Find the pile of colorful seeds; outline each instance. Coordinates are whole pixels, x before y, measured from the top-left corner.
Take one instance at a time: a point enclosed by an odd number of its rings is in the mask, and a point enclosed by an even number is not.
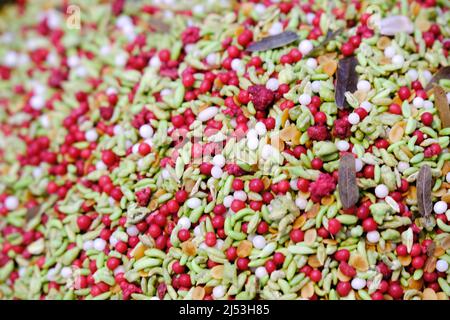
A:
[[[450,295],[450,156],[448,149],[450,134],[449,91],[450,12],[445,0],[259,1],[130,1],[22,1],[1,10],[0,31],[0,299],[357,299],[361,300],[424,299],[448,300]]]

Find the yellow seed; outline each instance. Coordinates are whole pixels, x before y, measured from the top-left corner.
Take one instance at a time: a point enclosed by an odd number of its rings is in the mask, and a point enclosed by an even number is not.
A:
[[[222,265],[216,265],[218,266],[214,266],[211,270],[211,274],[214,279],[221,279],[223,278],[224,266]]]
[[[339,268],[337,272],[337,277],[340,281],[347,282],[351,280],[351,277],[348,276],[343,274],[340,270]]]
[[[308,265],[312,267],[313,268],[318,268],[322,266],[322,264],[319,260],[317,256],[318,255],[312,255],[308,257]]]
[[[448,300],[448,299],[447,295],[443,292],[439,292],[435,295],[437,295],[438,300]]]
[[[335,73],[337,69],[337,62],[334,60],[327,60],[323,65],[323,71],[330,77],[332,77]]]
[[[401,121],[397,123],[391,128],[391,129],[389,133],[389,139],[392,144],[401,140],[405,132],[404,127],[405,122]]]
[[[310,298],[314,295],[314,286],[312,282],[308,282],[301,290],[301,297],[305,299],[309,299]]]
[[[183,253],[187,254],[189,256],[195,256],[196,252],[197,252],[197,248],[196,248],[195,244],[188,240],[188,241],[183,242],[181,245]]]
[[[294,221],[293,226],[294,229],[298,229],[302,227],[306,221],[306,215],[302,215],[300,216]]]
[[[359,254],[354,254],[350,257],[349,262],[349,264],[357,270],[363,272],[367,271],[369,267],[367,260],[361,255]]]
[[[195,300],[201,300],[203,299],[205,295],[205,291],[204,287],[200,287],[199,285],[199,287],[195,287],[192,294],[192,299]]]
[[[378,49],[383,50],[389,46],[391,42],[391,39],[385,36],[381,36],[377,42],[377,45]]]
[[[304,237],[304,241],[306,244],[310,244],[314,243],[317,237],[317,233],[316,229],[309,229],[305,232]]]
[[[244,240],[240,242],[237,248],[237,256],[241,258],[244,258],[249,256],[253,246],[251,242],[247,240]]]
[[[421,289],[423,285],[423,279],[415,280],[411,277],[408,282],[408,285],[410,289],[420,290]]]
[[[139,246],[134,250],[134,256],[136,260],[137,260],[141,259],[144,255],[145,250],[147,249],[146,246],[141,243],[141,244],[137,245]]]
[[[410,255],[406,255],[408,256],[399,256],[398,259],[400,262],[402,266],[407,266],[411,263],[411,259],[412,260]]]
[[[438,300],[437,293],[436,295],[435,291],[430,288],[425,288],[427,289],[424,289],[422,297],[423,300]]]
[[[332,195],[328,195],[330,196],[326,196],[321,199],[321,204],[324,205],[328,206],[333,204],[335,201],[335,197]]]

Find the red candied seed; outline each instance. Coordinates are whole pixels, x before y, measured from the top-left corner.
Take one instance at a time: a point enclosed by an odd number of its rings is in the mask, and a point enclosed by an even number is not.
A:
[[[334,191],[336,187],[336,183],[332,176],[329,174],[320,173],[318,178],[315,182],[310,183],[309,190],[311,193],[311,199],[316,202],[320,201],[321,198],[330,194]]]
[[[308,136],[313,140],[318,141],[323,141],[328,139],[329,137],[329,133],[327,127],[323,125],[314,125],[316,126],[312,126],[307,129]]]
[[[274,101],[275,95],[274,97],[274,92],[268,89],[263,85],[253,85],[248,88],[248,91],[250,95],[250,98],[254,105],[256,109],[257,110],[264,111],[270,106],[271,106]]]

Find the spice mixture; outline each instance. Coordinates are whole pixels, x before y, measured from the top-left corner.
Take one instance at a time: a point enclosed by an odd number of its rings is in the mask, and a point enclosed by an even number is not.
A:
[[[277,299],[448,300],[450,295],[450,155],[448,151],[450,135],[450,12],[447,0],[255,1],[218,0],[214,1],[22,1],[1,8],[0,27],[0,299]]]

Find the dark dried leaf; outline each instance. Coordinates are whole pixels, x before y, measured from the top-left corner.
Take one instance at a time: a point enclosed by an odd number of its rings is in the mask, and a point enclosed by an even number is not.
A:
[[[343,32],[344,28],[339,28],[333,32],[330,30],[329,30],[325,39],[309,53],[304,57],[306,58],[318,55],[327,45],[329,42],[333,40],[339,35]]]
[[[339,164],[339,173],[338,177],[339,193],[340,199],[344,209],[348,209],[356,204],[359,198],[359,190],[357,184],[356,177],[355,160],[352,154],[344,154],[341,158]]]
[[[427,165],[421,166],[421,168],[417,177],[417,202],[419,211],[422,217],[426,218],[430,216],[432,212],[433,208],[432,197],[432,175],[430,167]]]
[[[351,56],[341,59],[338,64],[336,84],[335,91],[335,101],[337,106],[341,109],[348,105],[345,96],[346,91],[353,92],[357,90],[358,75],[355,69],[358,63],[356,56]]]
[[[26,221],[29,221],[35,217],[39,212],[41,207],[41,205],[37,205],[33,207],[28,209],[25,216]]]
[[[448,101],[446,95],[446,94],[443,88],[437,85],[435,85],[433,91],[434,91],[435,101],[436,106],[438,111],[439,117],[442,123],[443,128],[445,128],[450,127],[450,111]]]
[[[270,36],[249,45],[245,50],[253,52],[256,51],[263,51],[272,49],[282,47],[295,41],[299,38],[295,32],[291,31],[286,31],[276,35]]]
[[[426,84],[425,91],[426,91],[430,90],[433,86],[433,83],[437,83],[442,79],[450,79],[450,66],[446,66],[437,71],[427,85]]]

